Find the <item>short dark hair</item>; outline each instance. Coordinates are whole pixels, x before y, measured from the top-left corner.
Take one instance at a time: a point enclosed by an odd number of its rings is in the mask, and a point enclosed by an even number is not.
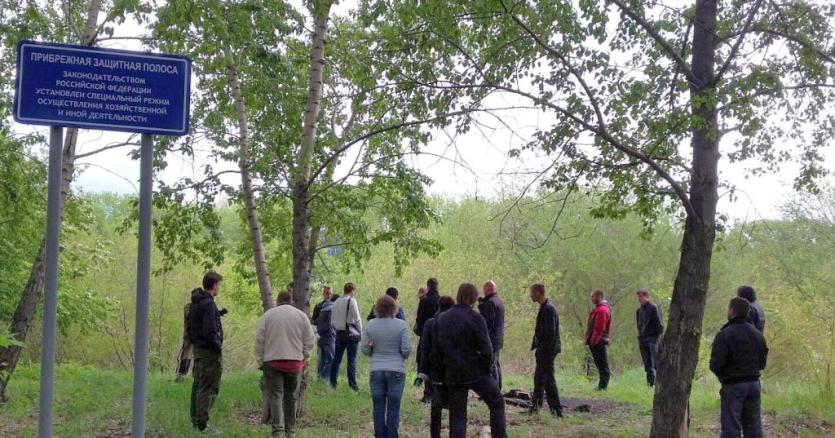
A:
[[[737,296],[744,298],[751,303],[755,302],[757,300],[756,293],[753,287],[747,285],[743,285],[738,287],[737,292]]]
[[[202,281],[203,289],[208,290],[212,289],[216,284],[222,281],[222,276],[216,272],[212,271],[208,271],[204,276]]]
[[[293,298],[291,293],[286,291],[281,291],[277,296],[277,304],[286,304],[291,303],[293,302]]]
[[[455,305],[455,301],[452,297],[448,295],[445,295],[439,298],[439,312],[443,312],[450,309],[451,307]]]
[[[750,304],[748,300],[744,298],[740,297],[736,297],[730,300],[729,307],[732,310],[734,317],[747,317],[748,313],[750,309]]]
[[[473,284],[469,283],[462,283],[458,289],[456,300],[458,304],[461,304],[471,306],[478,300],[478,296],[479,294],[477,288]]]
[[[389,287],[385,292],[385,296],[386,295],[396,300],[398,299],[399,293],[397,289],[393,287]]]
[[[545,295],[545,288],[544,284],[540,283],[536,283],[531,286],[531,290],[534,291],[541,293],[543,295]]]
[[[346,295],[352,293],[356,288],[356,287],[352,282],[348,282],[347,284],[346,282],[343,288],[343,293]]]
[[[429,290],[437,290],[438,288],[439,283],[437,279],[433,277],[432,277],[427,280],[427,286]]]
[[[333,302],[334,302],[340,298],[340,295],[336,294],[333,294],[331,297],[330,301]]]
[[[384,295],[378,299],[374,308],[374,312],[376,316],[380,318],[389,317],[393,317],[397,312],[398,307],[394,299],[388,295]]]
[[[602,298],[606,298],[605,297],[604,291],[600,288],[596,288],[592,291],[592,295],[599,296]]]

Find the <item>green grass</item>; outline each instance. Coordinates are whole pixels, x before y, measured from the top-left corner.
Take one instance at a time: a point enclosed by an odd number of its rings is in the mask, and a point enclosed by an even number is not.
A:
[[[607,392],[595,392],[593,382],[582,376],[557,374],[561,397],[610,400],[617,408],[598,416],[574,413],[558,421],[545,414],[535,418],[524,416],[519,409],[508,407],[509,436],[514,437],[568,436],[573,437],[623,437],[646,436],[651,416],[652,391],[645,386],[642,370],[630,370],[614,377]],[[95,369],[88,366],[63,365],[58,368],[54,407],[55,415],[55,437],[113,436],[130,430],[131,373]],[[366,376],[361,368],[360,393],[353,393],[343,384],[336,391],[317,381],[309,386],[306,415],[301,421],[300,437],[365,437],[372,436],[371,405]],[[782,436],[830,436],[834,434],[835,399],[823,396],[807,385],[765,382],[763,400],[766,422],[772,434]],[[268,436],[269,428],[254,423],[260,405],[259,376],[258,372],[229,372],[224,374],[219,397],[211,414],[211,423],[228,437]],[[178,437],[200,436],[192,433],[188,416],[190,381],[174,384],[172,376],[153,374],[150,379],[148,410],[148,431],[151,436]],[[0,437],[36,436],[39,370],[35,367],[18,369],[9,389],[10,401],[0,407]],[[691,400],[693,436],[716,436],[718,432],[718,386],[712,378],[695,381]],[[408,387],[402,405],[401,437],[423,437],[428,435],[428,407],[419,404],[420,389]],[[488,424],[487,410],[479,402],[470,409],[470,434],[474,435],[479,426]],[[510,376],[505,379],[506,388],[530,389],[530,376]]]

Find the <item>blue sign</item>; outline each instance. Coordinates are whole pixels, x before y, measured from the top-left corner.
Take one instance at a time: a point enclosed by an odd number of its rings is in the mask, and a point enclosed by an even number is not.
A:
[[[185,135],[189,131],[191,62],[188,58],[179,56],[26,41],[18,43],[16,88],[13,117],[19,123],[133,132],[163,135]]]

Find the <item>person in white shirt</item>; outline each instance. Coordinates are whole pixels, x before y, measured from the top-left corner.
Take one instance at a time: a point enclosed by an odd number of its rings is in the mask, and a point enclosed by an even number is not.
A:
[[[336,387],[339,370],[344,353],[347,351],[348,360],[347,369],[348,384],[353,390],[358,391],[358,386],[356,380],[357,351],[362,331],[362,325],[359,308],[355,298],[356,292],[356,286],[349,282],[343,286],[343,296],[334,303],[331,315],[331,324],[336,332],[336,344],[335,353],[331,367],[330,380],[331,386]]]
[[[265,312],[258,325],[255,342],[255,354],[263,374],[269,408],[269,421],[272,426],[272,437],[285,435],[290,436],[295,432],[297,391],[301,376],[314,344],[314,334],[307,315],[293,306],[292,295],[288,292],[280,292],[277,298],[277,306]]]

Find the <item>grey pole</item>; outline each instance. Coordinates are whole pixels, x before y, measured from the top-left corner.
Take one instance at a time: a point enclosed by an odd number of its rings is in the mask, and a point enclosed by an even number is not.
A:
[[[54,383],[56,339],[58,269],[59,255],[59,240],[61,223],[61,197],[63,154],[63,127],[53,126],[50,129],[50,140],[48,174],[47,209],[47,220],[45,250],[44,300],[42,339],[38,437],[43,438],[50,438],[52,434],[52,407]]]
[[[153,188],[152,182],[153,138],[152,134],[142,134],[141,139],[139,214],[138,231],[137,289],[136,302],[135,349],[133,388],[133,400],[132,437],[141,438],[145,436],[149,335],[149,299],[151,259],[152,194]]]

